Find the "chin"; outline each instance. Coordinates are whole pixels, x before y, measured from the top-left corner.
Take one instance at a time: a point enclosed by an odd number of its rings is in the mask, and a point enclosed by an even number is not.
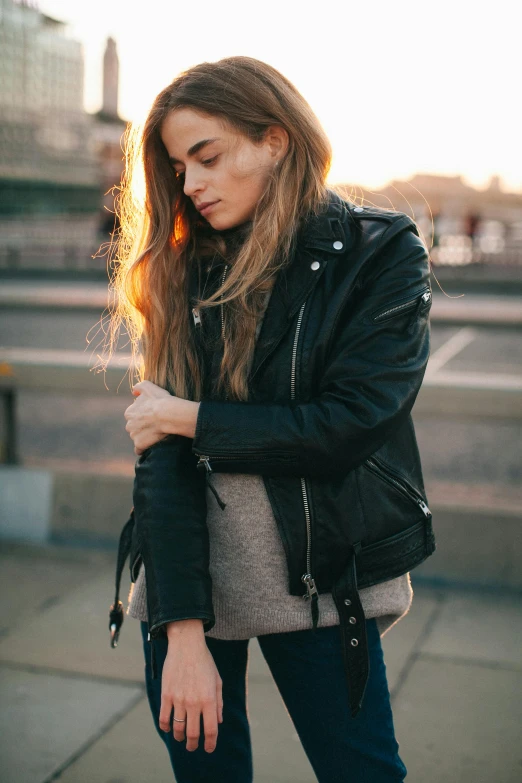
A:
[[[215,213],[211,212],[205,219],[214,230],[219,231],[224,231],[238,227],[249,221],[251,219],[251,215],[245,209],[237,210],[234,214],[234,210],[216,209]]]
[[[234,228],[240,225],[246,221],[242,219],[235,220],[230,218],[221,218],[217,216],[215,217],[209,217],[207,220],[212,227],[213,228],[218,231],[223,231]]]

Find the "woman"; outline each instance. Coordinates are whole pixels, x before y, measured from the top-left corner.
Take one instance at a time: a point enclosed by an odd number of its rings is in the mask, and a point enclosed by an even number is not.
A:
[[[124,413],[137,456],[132,512],[121,536],[115,600],[110,617],[112,644],[116,645],[123,616],[117,588],[128,549],[133,584],[128,613],[141,620],[146,666],[147,691],[156,728],[166,743],[177,782],[253,780],[245,682],[249,639],[256,636],[319,781],[402,781],[407,771],[398,754],[380,638],[411,606],[409,572],[435,549],[411,414],[428,361],[431,294],[428,255],[414,222],[402,213],[356,206],[325,186],[331,155],[329,142],[309,106],[291,83],[269,65],[247,57],[234,57],[190,68],[158,95],[146,122],[140,144],[147,191],[141,226],[128,225],[130,189],[124,202],[118,278],[120,308],[131,305],[130,326],[142,340],[143,379],[132,388],[135,400]]]

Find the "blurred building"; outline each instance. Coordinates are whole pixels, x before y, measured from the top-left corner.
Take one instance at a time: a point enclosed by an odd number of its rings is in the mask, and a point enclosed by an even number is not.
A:
[[[355,197],[363,196],[364,202],[405,212],[415,218],[430,250],[434,263],[449,265],[465,265],[473,263],[490,263],[522,266],[522,193],[511,193],[504,191],[499,176],[493,176],[486,189],[478,189],[466,183],[461,176],[448,176],[420,173],[406,181],[394,180],[385,187],[377,191],[370,191],[362,187],[345,185],[346,194]]]
[[[66,24],[39,11],[35,3],[28,1],[0,0],[0,203],[0,266],[56,267],[63,266],[102,267],[105,261],[90,258],[100,245],[100,229],[108,215],[104,205],[104,193],[121,179],[122,155],[120,141],[125,124],[118,116],[118,61],[115,42],[110,38],[105,59],[103,108],[97,115],[88,115],[83,106],[84,63],[82,45],[69,36]],[[114,201],[108,197],[105,203],[112,210]]]
[[[407,181],[394,180],[389,185],[378,192],[380,199],[387,198],[398,204],[397,208],[402,210],[408,202],[419,207],[427,200],[432,210],[450,213],[459,218],[465,218],[471,213],[481,213],[486,219],[517,220],[522,217],[522,193],[506,193],[502,188],[499,176],[492,176],[486,189],[478,189],[466,183],[461,176],[448,176],[418,173]]]

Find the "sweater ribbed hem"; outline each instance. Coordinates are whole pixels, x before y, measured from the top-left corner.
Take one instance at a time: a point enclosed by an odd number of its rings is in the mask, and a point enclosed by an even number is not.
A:
[[[236,640],[248,639],[264,634],[288,632],[311,629],[312,625],[309,603],[295,596],[286,596],[286,600],[292,602],[298,607],[296,611],[275,606],[246,607],[240,602],[232,603],[214,594],[213,605],[216,621],[215,626],[205,634],[213,638]],[[366,588],[362,588],[359,592],[364,614],[367,619],[376,618],[381,637],[407,613],[411,606],[413,595],[409,573],[394,579]],[[146,597],[146,583],[145,570],[142,563],[136,583],[131,585],[127,614],[141,621],[148,621]],[[339,624],[339,615],[331,593],[319,594],[319,620],[318,627],[327,627]]]

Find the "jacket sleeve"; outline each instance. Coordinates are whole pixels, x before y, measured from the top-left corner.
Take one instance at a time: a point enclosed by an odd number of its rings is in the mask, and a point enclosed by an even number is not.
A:
[[[133,494],[135,521],[139,548],[146,574],[149,629],[152,639],[165,633],[165,623],[183,619],[203,619],[204,632],[209,630],[216,624],[212,602],[212,584],[209,569],[209,540],[206,520],[207,506],[204,474],[196,469],[196,460],[191,451],[191,439],[178,435],[170,435],[143,452],[136,462]]]
[[[352,295],[342,308],[317,395],[305,403],[267,404],[205,400],[201,402],[192,447],[195,454],[208,456],[213,470],[271,475],[325,476],[347,472],[360,464],[386,442],[395,428],[409,415],[421,386],[429,357],[430,333],[428,314],[431,303],[430,275],[427,251],[411,218],[403,216],[385,230],[376,249],[366,263],[370,271],[358,295]]]

